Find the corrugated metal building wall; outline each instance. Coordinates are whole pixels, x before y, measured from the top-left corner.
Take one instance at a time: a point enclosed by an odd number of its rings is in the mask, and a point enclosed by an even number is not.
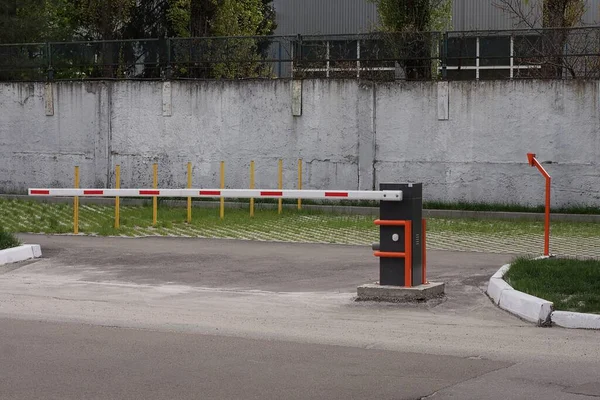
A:
[[[453,19],[452,17],[453,30],[463,31],[464,30],[501,30],[512,29],[515,25],[512,18],[496,6],[497,0],[453,0]]]
[[[453,30],[462,31],[467,30],[503,30],[519,28],[527,28],[529,27],[521,23],[510,14],[499,8],[501,0],[453,0]],[[583,19],[583,25],[596,25],[600,20],[600,0],[586,0],[587,9]],[[541,14],[541,0],[532,0],[529,7],[534,10],[537,10],[538,18],[533,18],[540,21],[539,15]]]
[[[277,15],[278,28],[276,32],[277,35],[343,34],[354,33],[365,33],[374,30],[378,23],[377,7],[366,0],[274,0],[274,5]]]
[[[367,0],[274,0],[278,24],[277,35],[341,34],[362,33],[374,30],[378,23],[378,16],[376,6]],[[511,29],[519,27],[511,16],[495,6],[500,0],[453,0],[453,30],[492,30]],[[587,10],[583,23],[589,25],[600,23],[600,0],[587,0]]]

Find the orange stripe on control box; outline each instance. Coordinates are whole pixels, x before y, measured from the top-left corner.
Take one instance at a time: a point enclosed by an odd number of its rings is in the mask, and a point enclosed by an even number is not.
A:
[[[406,226],[409,221],[399,220],[375,220],[375,225],[382,226]]]
[[[376,257],[385,258],[405,258],[407,257],[407,253],[401,252],[386,252],[378,251],[374,253],[375,258]]]

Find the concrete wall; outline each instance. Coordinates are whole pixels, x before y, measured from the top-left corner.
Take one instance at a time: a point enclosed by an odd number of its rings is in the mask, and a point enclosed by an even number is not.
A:
[[[427,200],[542,204],[544,179],[526,163],[526,152],[537,152],[540,159],[554,162],[546,167],[553,176],[553,205],[600,205],[600,125],[598,82],[524,81],[365,84],[354,81],[307,80],[302,83],[302,116],[292,116],[292,83],[288,80],[247,82],[173,82],[166,86],[161,82],[86,82],[53,84],[52,90],[43,84],[16,83],[0,84],[0,192],[21,193],[29,187],[71,187],[73,165],[81,165],[82,186],[106,187],[114,184],[113,165],[122,164],[122,187],[151,187],[151,163],[159,162],[160,187],[185,187],[187,161],[194,163],[194,187],[218,187],[220,159],[226,161],[227,187],[247,188],[249,161],[256,160],[258,187],[276,187],[277,158],[284,158],[286,187],[295,187],[297,158],[305,159],[304,188],[371,189],[380,182],[423,181]]]

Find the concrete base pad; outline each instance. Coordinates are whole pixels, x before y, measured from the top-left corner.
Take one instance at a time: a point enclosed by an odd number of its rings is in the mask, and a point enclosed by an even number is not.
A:
[[[445,283],[430,283],[426,285],[422,285],[409,288],[393,286],[383,286],[376,283],[359,286],[357,290],[358,296],[356,301],[371,301],[394,302],[401,302],[424,301],[443,296],[445,291]]]

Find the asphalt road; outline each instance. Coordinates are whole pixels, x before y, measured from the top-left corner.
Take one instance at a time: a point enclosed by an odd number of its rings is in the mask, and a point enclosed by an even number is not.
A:
[[[264,341],[193,334],[155,332],[95,326],[2,320],[0,326],[2,361],[0,365],[2,393],[0,397],[8,399],[190,399],[362,399],[416,399],[435,391],[510,365],[506,363],[483,360],[371,350],[357,348],[285,342]]]
[[[600,395],[600,333],[535,327],[498,310],[482,292],[487,279],[512,256],[465,253],[429,252],[430,280],[447,282],[447,298],[430,304],[392,305],[353,302],[357,285],[377,279],[377,264],[369,248],[359,247],[184,239],[125,239],[25,236],[26,242],[42,244],[44,259],[0,268],[0,399],[353,399],[418,399],[429,396],[436,399],[584,399]]]

